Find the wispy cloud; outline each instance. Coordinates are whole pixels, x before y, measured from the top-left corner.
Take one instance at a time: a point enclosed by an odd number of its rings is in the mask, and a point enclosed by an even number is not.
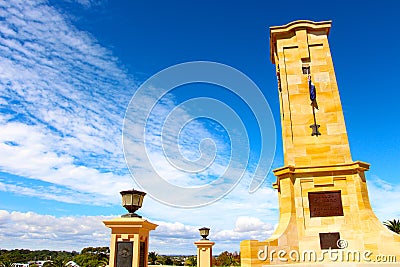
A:
[[[120,140],[113,139],[121,132],[122,117],[130,95],[133,91],[135,84],[118,65],[117,60],[93,38],[88,34],[78,30],[54,9],[50,7],[43,1],[4,1],[1,6],[0,13],[4,19],[0,24],[0,31],[2,35],[0,46],[2,60],[1,64],[2,102],[6,102],[8,106],[3,106],[7,115],[7,120],[23,122],[25,124],[43,126],[52,132],[56,137],[60,137],[55,147],[59,152],[66,153],[79,157],[86,157],[88,164],[95,160],[96,154],[110,155],[103,160],[105,167],[115,167],[120,161],[112,157],[116,156],[121,157],[120,150]],[[116,93],[121,98],[116,98]]]
[[[126,106],[136,86],[135,82],[120,66],[118,60],[89,34],[75,28],[63,15],[43,1],[0,1],[0,15],[3,19],[0,23],[0,82],[1,86],[0,103],[0,155],[0,170],[14,174],[51,183],[55,186],[61,186],[81,194],[92,194],[92,201],[103,204],[117,201],[113,195],[123,188],[132,188],[132,181],[128,174],[122,152],[121,137],[122,122]],[[19,184],[19,190],[12,190],[12,181],[4,181],[2,189],[49,199],[61,194],[54,190],[49,190],[45,195],[40,188],[25,188]],[[59,200],[68,202],[72,199],[64,196]],[[81,202],[90,201],[88,197],[80,198]]]
[[[90,8],[99,6],[103,5],[108,1],[106,0],[65,0],[63,1],[69,2],[76,3],[80,5],[85,8]]]
[[[90,194],[77,192],[73,190],[67,188],[63,188],[54,186],[46,186],[30,185],[30,188],[26,185],[21,185],[17,184],[12,181],[8,181],[7,183],[2,182],[0,177],[0,191],[12,193],[19,195],[44,199],[50,200],[54,200],[67,203],[72,203],[76,204],[81,203],[89,203],[95,205],[101,203],[105,203],[104,197],[100,196],[100,199],[93,203],[93,198]]]
[[[126,168],[121,141],[123,119],[127,105],[137,86],[133,78],[125,72],[119,61],[90,34],[79,30],[63,15],[45,1],[38,0],[20,1],[1,1],[0,14],[4,19],[0,23],[0,57],[0,81],[1,85],[0,108],[2,112],[0,116],[0,153],[8,156],[0,158],[0,171],[44,181],[82,193],[92,194],[97,203],[108,202],[116,203],[115,192],[132,187],[133,183]],[[165,177],[172,177],[172,182],[181,185],[197,185],[208,181],[222,172],[226,161],[226,144],[200,122],[194,122],[185,127],[179,141],[175,139],[176,130],[183,126],[175,123],[164,129],[162,122],[169,110],[176,106],[173,97],[167,97],[156,106],[153,115],[148,119],[147,142],[152,162]],[[219,150],[214,166],[200,175],[176,171],[165,158],[160,141],[162,129],[162,140],[171,146],[180,145],[183,155],[193,159],[201,153],[198,149],[201,140],[205,138],[213,139]],[[145,155],[137,155],[134,168],[147,171],[141,161]],[[47,198],[56,191],[51,190],[43,196],[40,189],[36,195]],[[184,109],[178,109],[183,119],[188,117]],[[140,136],[142,129],[136,129],[132,133]],[[3,188],[12,188],[10,181],[2,181],[9,186]],[[81,198],[82,203],[89,198]],[[141,103],[136,103],[139,110]],[[24,192],[38,189],[32,188]]]
[[[400,184],[393,184],[381,179],[375,175],[371,175],[370,179],[367,181],[370,201],[372,206],[375,213],[382,221],[386,220],[399,219],[400,217],[400,205],[394,203],[400,203]]]
[[[68,163],[89,168],[95,168],[105,172],[112,170],[126,172],[123,159],[120,139],[122,120],[125,107],[135,86],[134,81],[119,67],[116,59],[93,38],[88,34],[78,30],[64,17],[44,1],[1,1],[0,15],[4,19],[0,22],[1,88],[1,125],[5,130],[1,132],[2,141],[14,142],[16,146],[3,145],[3,154],[20,162],[33,165],[36,160],[57,170],[58,165]],[[1,168],[11,172],[9,162],[1,162]],[[15,158],[24,154],[32,153],[26,158]],[[30,178],[38,174],[31,173]]]

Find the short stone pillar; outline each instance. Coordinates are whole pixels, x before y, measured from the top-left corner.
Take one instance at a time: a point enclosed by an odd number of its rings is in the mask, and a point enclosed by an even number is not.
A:
[[[110,220],[102,221],[106,226],[111,229],[110,256],[109,267],[148,267],[148,254],[149,232],[155,229],[158,225],[150,222],[141,218],[135,217],[137,218],[115,218]]]
[[[212,267],[212,246],[216,243],[209,240],[204,240],[204,239],[193,243],[197,246],[197,267]]]

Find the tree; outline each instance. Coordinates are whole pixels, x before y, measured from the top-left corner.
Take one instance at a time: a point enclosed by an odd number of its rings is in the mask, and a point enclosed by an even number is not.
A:
[[[215,265],[218,266],[239,266],[240,264],[240,257],[238,253],[236,252],[232,253],[227,251],[223,251],[215,260]]]
[[[18,249],[8,250],[2,249],[0,252],[0,262],[5,261],[10,261],[13,263],[25,263],[30,261],[34,261],[51,260],[59,257],[63,257],[70,258],[77,254],[76,252],[59,251],[41,250],[33,251],[25,249]]]
[[[390,230],[398,234],[400,234],[400,220],[393,219],[392,221],[389,220],[384,222],[383,224]]]
[[[88,253],[83,253],[85,254],[81,254],[74,257],[73,261],[77,263],[79,266],[84,267],[96,267],[100,265],[99,259],[96,255]],[[44,267],[46,267],[45,265]]]
[[[63,257],[58,257],[53,260],[46,262],[43,265],[43,267],[65,267],[66,265],[70,260],[69,258]]]
[[[1,261],[0,264],[1,267],[12,267],[13,263],[13,262],[7,259],[5,259]]]
[[[153,251],[154,252],[149,252],[148,255],[148,259],[151,265],[153,265],[157,264],[158,255],[157,253]]]
[[[185,262],[185,266],[197,266],[197,258],[195,256],[191,256],[187,258]]]
[[[109,257],[105,257],[107,258],[103,258],[98,261],[98,266],[100,267],[104,267],[108,265],[109,265]]]
[[[173,265],[173,259],[172,261],[171,257],[167,256],[160,256],[158,259],[159,262],[163,265]]]
[[[72,260],[82,267],[96,267],[100,266],[103,267],[109,264],[109,256],[110,252],[109,247],[85,247],[87,248],[83,248],[80,254],[75,256]]]

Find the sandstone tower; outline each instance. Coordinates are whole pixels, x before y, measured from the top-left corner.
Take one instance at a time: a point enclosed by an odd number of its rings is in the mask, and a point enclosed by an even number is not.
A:
[[[379,261],[379,255],[393,256],[390,260],[396,259],[400,262],[400,236],[390,231],[380,222],[371,209],[364,172],[369,169],[369,164],[352,160],[348,140],[341,103],[328,41],[331,22],[294,21],[286,25],[270,27],[270,54],[272,63],[276,65],[279,92],[284,158],[284,167],[274,170],[276,181],[273,186],[278,192],[280,211],[279,224],[274,234],[265,241],[247,240],[241,241],[241,266],[260,266],[270,264],[318,263],[365,262]],[[329,258],[331,252],[335,252],[339,258]],[[273,250],[277,251],[272,258],[270,254]],[[303,257],[304,250],[310,253]],[[279,250],[283,251],[278,259]]]

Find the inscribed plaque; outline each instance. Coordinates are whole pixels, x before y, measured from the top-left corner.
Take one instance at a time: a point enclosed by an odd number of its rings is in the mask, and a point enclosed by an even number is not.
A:
[[[320,241],[320,245],[321,249],[339,249],[338,244],[338,240],[340,240],[340,233],[338,232],[334,232],[332,233],[319,233]]]
[[[132,267],[133,251],[133,242],[117,242],[117,254],[116,252],[117,257],[116,264],[117,266],[115,267]]]
[[[308,194],[310,213],[310,217],[320,217],[339,216],[343,216],[343,209],[341,197],[341,191],[325,191],[323,192],[309,192]]]

